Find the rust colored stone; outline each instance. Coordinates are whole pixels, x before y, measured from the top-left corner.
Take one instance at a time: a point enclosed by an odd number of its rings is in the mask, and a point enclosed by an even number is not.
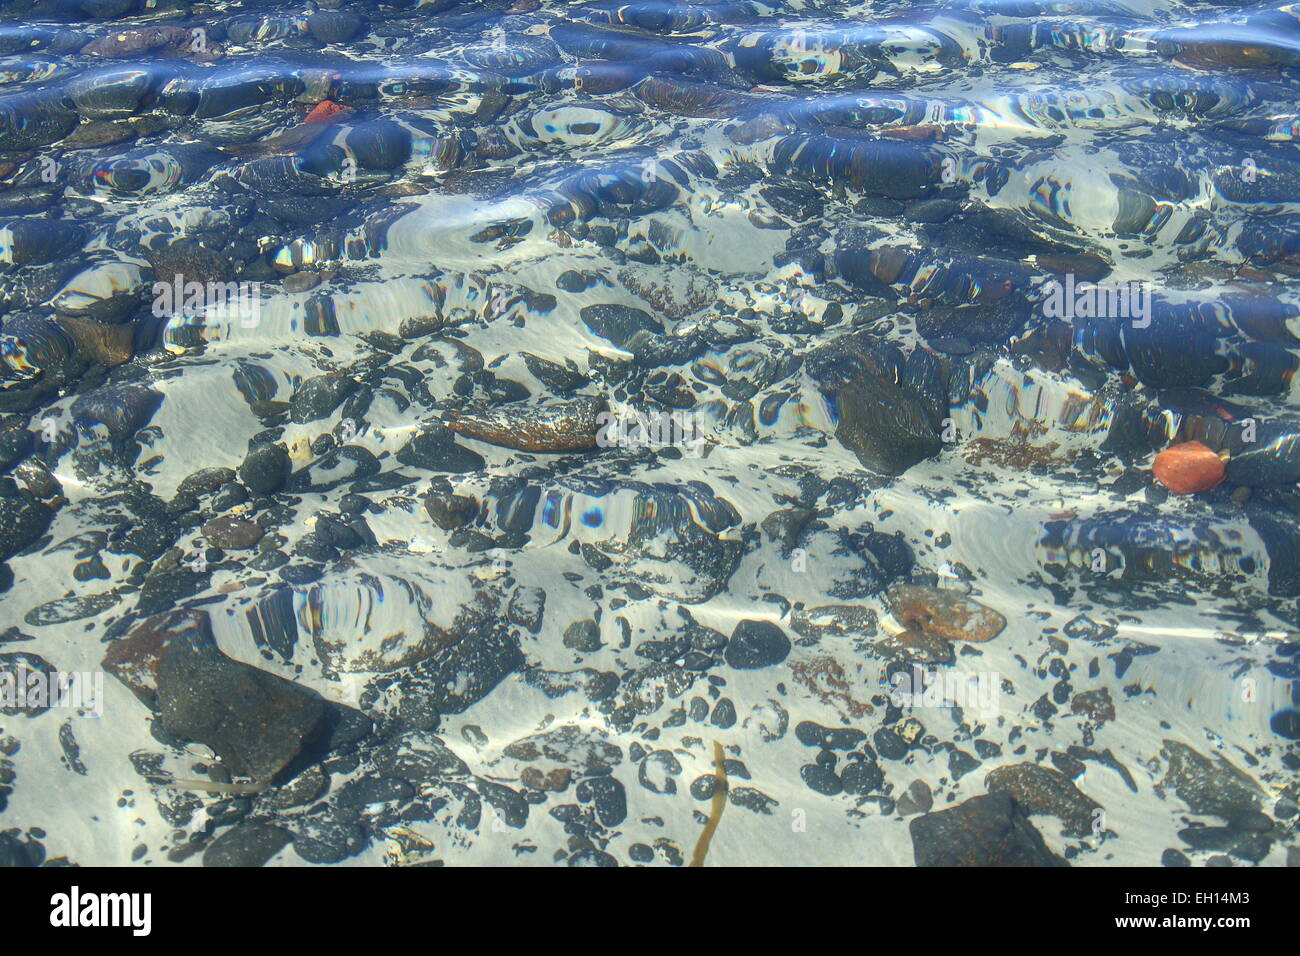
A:
[[[254,522],[234,516],[220,516],[210,520],[203,525],[203,534],[213,546],[226,550],[240,550],[253,548],[264,535],[264,530]]]
[[[1006,619],[999,613],[955,590],[904,584],[895,584],[888,593],[891,612],[898,621],[908,627],[952,641],[985,642],[997,636],[1006,627]]]
[[[1225,472],[1225,466],[1218,454],[1200,442],[1191,441],[1171,446],[1158,454],[1153,462],[1152,471],[1157,481],[1177,495],[1194,494],[1210,490],[1222,482]]]
[[[333,122],[343,114],[350,112],[349,108],[336,103],[330,100],[323,100],[310,111],[305,119],[305,124],[327,124]]]

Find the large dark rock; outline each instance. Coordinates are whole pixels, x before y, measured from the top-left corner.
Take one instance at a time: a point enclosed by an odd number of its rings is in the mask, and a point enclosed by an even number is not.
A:
[[[464,473],[482,471],[485,467],[485,461],[478,453],[455,443],[454,434],[440,423],[431,423],[426,425],[395,454],[399,463],[436,472],[451,473]]]
[[[346,142],[355,157],[357,165],[364,169],[377,170],[391,170],[400,167],[410,158],[412,148],[411,133],[398,123],[388,120],[373,120],[355,125],[348,133]]]
[[[116,640],[109,645],[102,663],[103,668],[129,688],[139,700],[152,710],[158,710],[158,667],[163,657],[170,651],[173,641],[187,641],[192,644],[215,647],[206,612],[198,610],[178,610],[148,618],[133,628],[127,637]]]
[[[78,224],[62,220],[32,218],[9,221],[3,225],[10,231],[9,260],[16,266],[40,265],[77,254],[86,240],[85,230]]]
[[[191,609],[165,614],[145,621],[125,639],[111,646],[102,665],[159,713],[162,727],[172,737],[207,744],[217,753],[229,771],[269,782],[326,728],[326,704],[317,694],[292,682],[225,656],[214,643],[206,612]]]
[[[54,516],[53,511],[29,493],[21,492],[8,496],[0,495],[0,561],[5,561],[38,541],[51,524]]]
[[[307,17],[307,27],[312,36],[323,43],[339,43],[351,40],[366,27],[366,20],[357,13],[345,10],[321,10]]]
[[[663,335],[664,329],[663,324],[641,309],[619,304],[600,304],[586,306],[581,309],[580,316],[584,324],[594,333],[621,348],[626,346],[638,332],[645,331]]]
[[[335,864],[362,851],[369,844],[366,832],[356,824],[329,816],[323,817],[303,816],[292,821],[294,851],[306,862],[319,865]]]
[[[162,403],[163,395],[159,392],[144,386],[132,384],[98,389],[75,400],[71,409],[74,418],[79,426],[86,428],[101,426],[107,430],[110,440],[116,445],[120,446],[129,440],[148,423]]]
[[[834,401],[839,421],[835,437],[856,456],[865,467],[882,474],[897,475],[918,462],[937,453],[943,447],[935,427],[940,424],[947,405],[936,384],[944,377],[936,360],[916,356],[907,360],[897,348],[859,332],[841,337],[815,350],[808,358],[808,368],[825,396]]]
[[[163,728],[174,736],[207,744],[221,757],[225,766],[233,772],[267,782],[292,762],[323,725],[326,705],[318,695],[291,682],[229,658],[210,647],[182,645],[163,657],[158,670],[158,698]]]
[[[915,395],[882,378],[864,376],[840,390],[836,397],[840,421],[835,434],[840,443],[853,452],[864,467],[888,475],[899,475],[915,464],[939,452],[943,445],[927,419],[925,406]]]
[[[1015,801],[1005,793],[980,795],[946,810],[924,814],[913,819],[909,826],[916,866],[963,866],[967,867],[1020,866],[1063,866],[1068,865],[1048,850],[1041,836]]]
[[[224,282],[230,280],[233,274],[232,262],[220,252],[192,239],[179,239],[157,249],[149,250],[146,255],[153,266],[156,278],[160,282],[171,284],[180,276],[182,287],[188,283]]]
[[[264,865],[289,843],[290,833],[278,827],[254,823],[243,823],[223,833],[209,845],[203,856],[203,866],[255,867]]]

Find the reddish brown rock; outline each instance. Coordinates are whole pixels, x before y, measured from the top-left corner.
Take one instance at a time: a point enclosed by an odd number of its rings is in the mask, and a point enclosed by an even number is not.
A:
[[[111,368],[129,361],[134,356],[134,338],[136,330],[134,324],[110,325],[71,315],[58,315],[55,320],[75,342],[79,352],[98,364]]]
[[[535,405],[513,404],[449,414],[444,422],[451,432],[503,447],[532,452],[566,452],[595,448],[602,425],[602,414],[608,410],[607,403],[600,399],[583,397],[569,401],[543,402]]]
[[[1192,441],[1171,446],[1157,455],[1152,466],[1152,472],[1157,481],[1174,493],[1182,495],[1199,493],[1212,489],[1223,481],[1225,473],[1225,464],[1218,454],[1200,442]]]
[[[1072,713],[1082,715],[1093,721],[1100,723],[1114,720],[1116,716],[1115,708],[1108,689],[1102,689],[1076,694],[1071,703]]]
[[[330,100],[322,100],[307,115],[304,122],[308,124],[326,124],[334,122],[352,112],[350,108],[338,104]]]
[[[556,768],[546,773],[536,767],[530,766],[524,769],[521,774],[521,783],[535,790],[555,792],[562,792],[568,788],[571,778],[571,771],[567,768]]]
[[[253,548],[264,535],[264,530],[253,522],[231,515],[225,515],[210,520],[204,524],[202,530],[205,537],[212,546],[226,550],[240,550]]]
[[[997,636],[1006,627],[1006,619],[999,613],[955,590],[896,583],[888,592],[890,610],[896,619],[905,626],[952,641],[985,642]]]

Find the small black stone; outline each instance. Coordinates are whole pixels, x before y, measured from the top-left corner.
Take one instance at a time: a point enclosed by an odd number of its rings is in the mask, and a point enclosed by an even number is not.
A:
[[[768,621],[758,620],[742,620],[735,628],[723,654],[727,664],[735,669],[756,669],[776,665],[785,660],[791,648],[791,643],[780,627]]]

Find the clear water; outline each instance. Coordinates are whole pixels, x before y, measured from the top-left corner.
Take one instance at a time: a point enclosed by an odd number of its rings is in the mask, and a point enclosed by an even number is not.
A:
[[[203,862],[685,865],[697,850],[723,754],[728,796],[705,865],[934,863],[924,819],[1008,792],[1052,856],[1078,866],[1295,863],[1300,422],[1290,405],[1297,358],[1300,8],[1155,2],[678,2],[186,3],[181,0],[0,1],[0,396],[6,565],[0,568],[0,675],[86,674],[93,707],[0,700],[0,850],[13,859],[193,866]],[[149,672],[167,652],[140,650],[157,614],[203,619],[220,653],[301,687],[271,689],[314,715],[301,727],[249,702],[247,671]],[[1228,464],[1221,484],[1173,495],[1151,473],[1158,451],[1195,440]],[[144,672],[101,667],[128,646]],[[256,773],[249,751],[282,753]]]

